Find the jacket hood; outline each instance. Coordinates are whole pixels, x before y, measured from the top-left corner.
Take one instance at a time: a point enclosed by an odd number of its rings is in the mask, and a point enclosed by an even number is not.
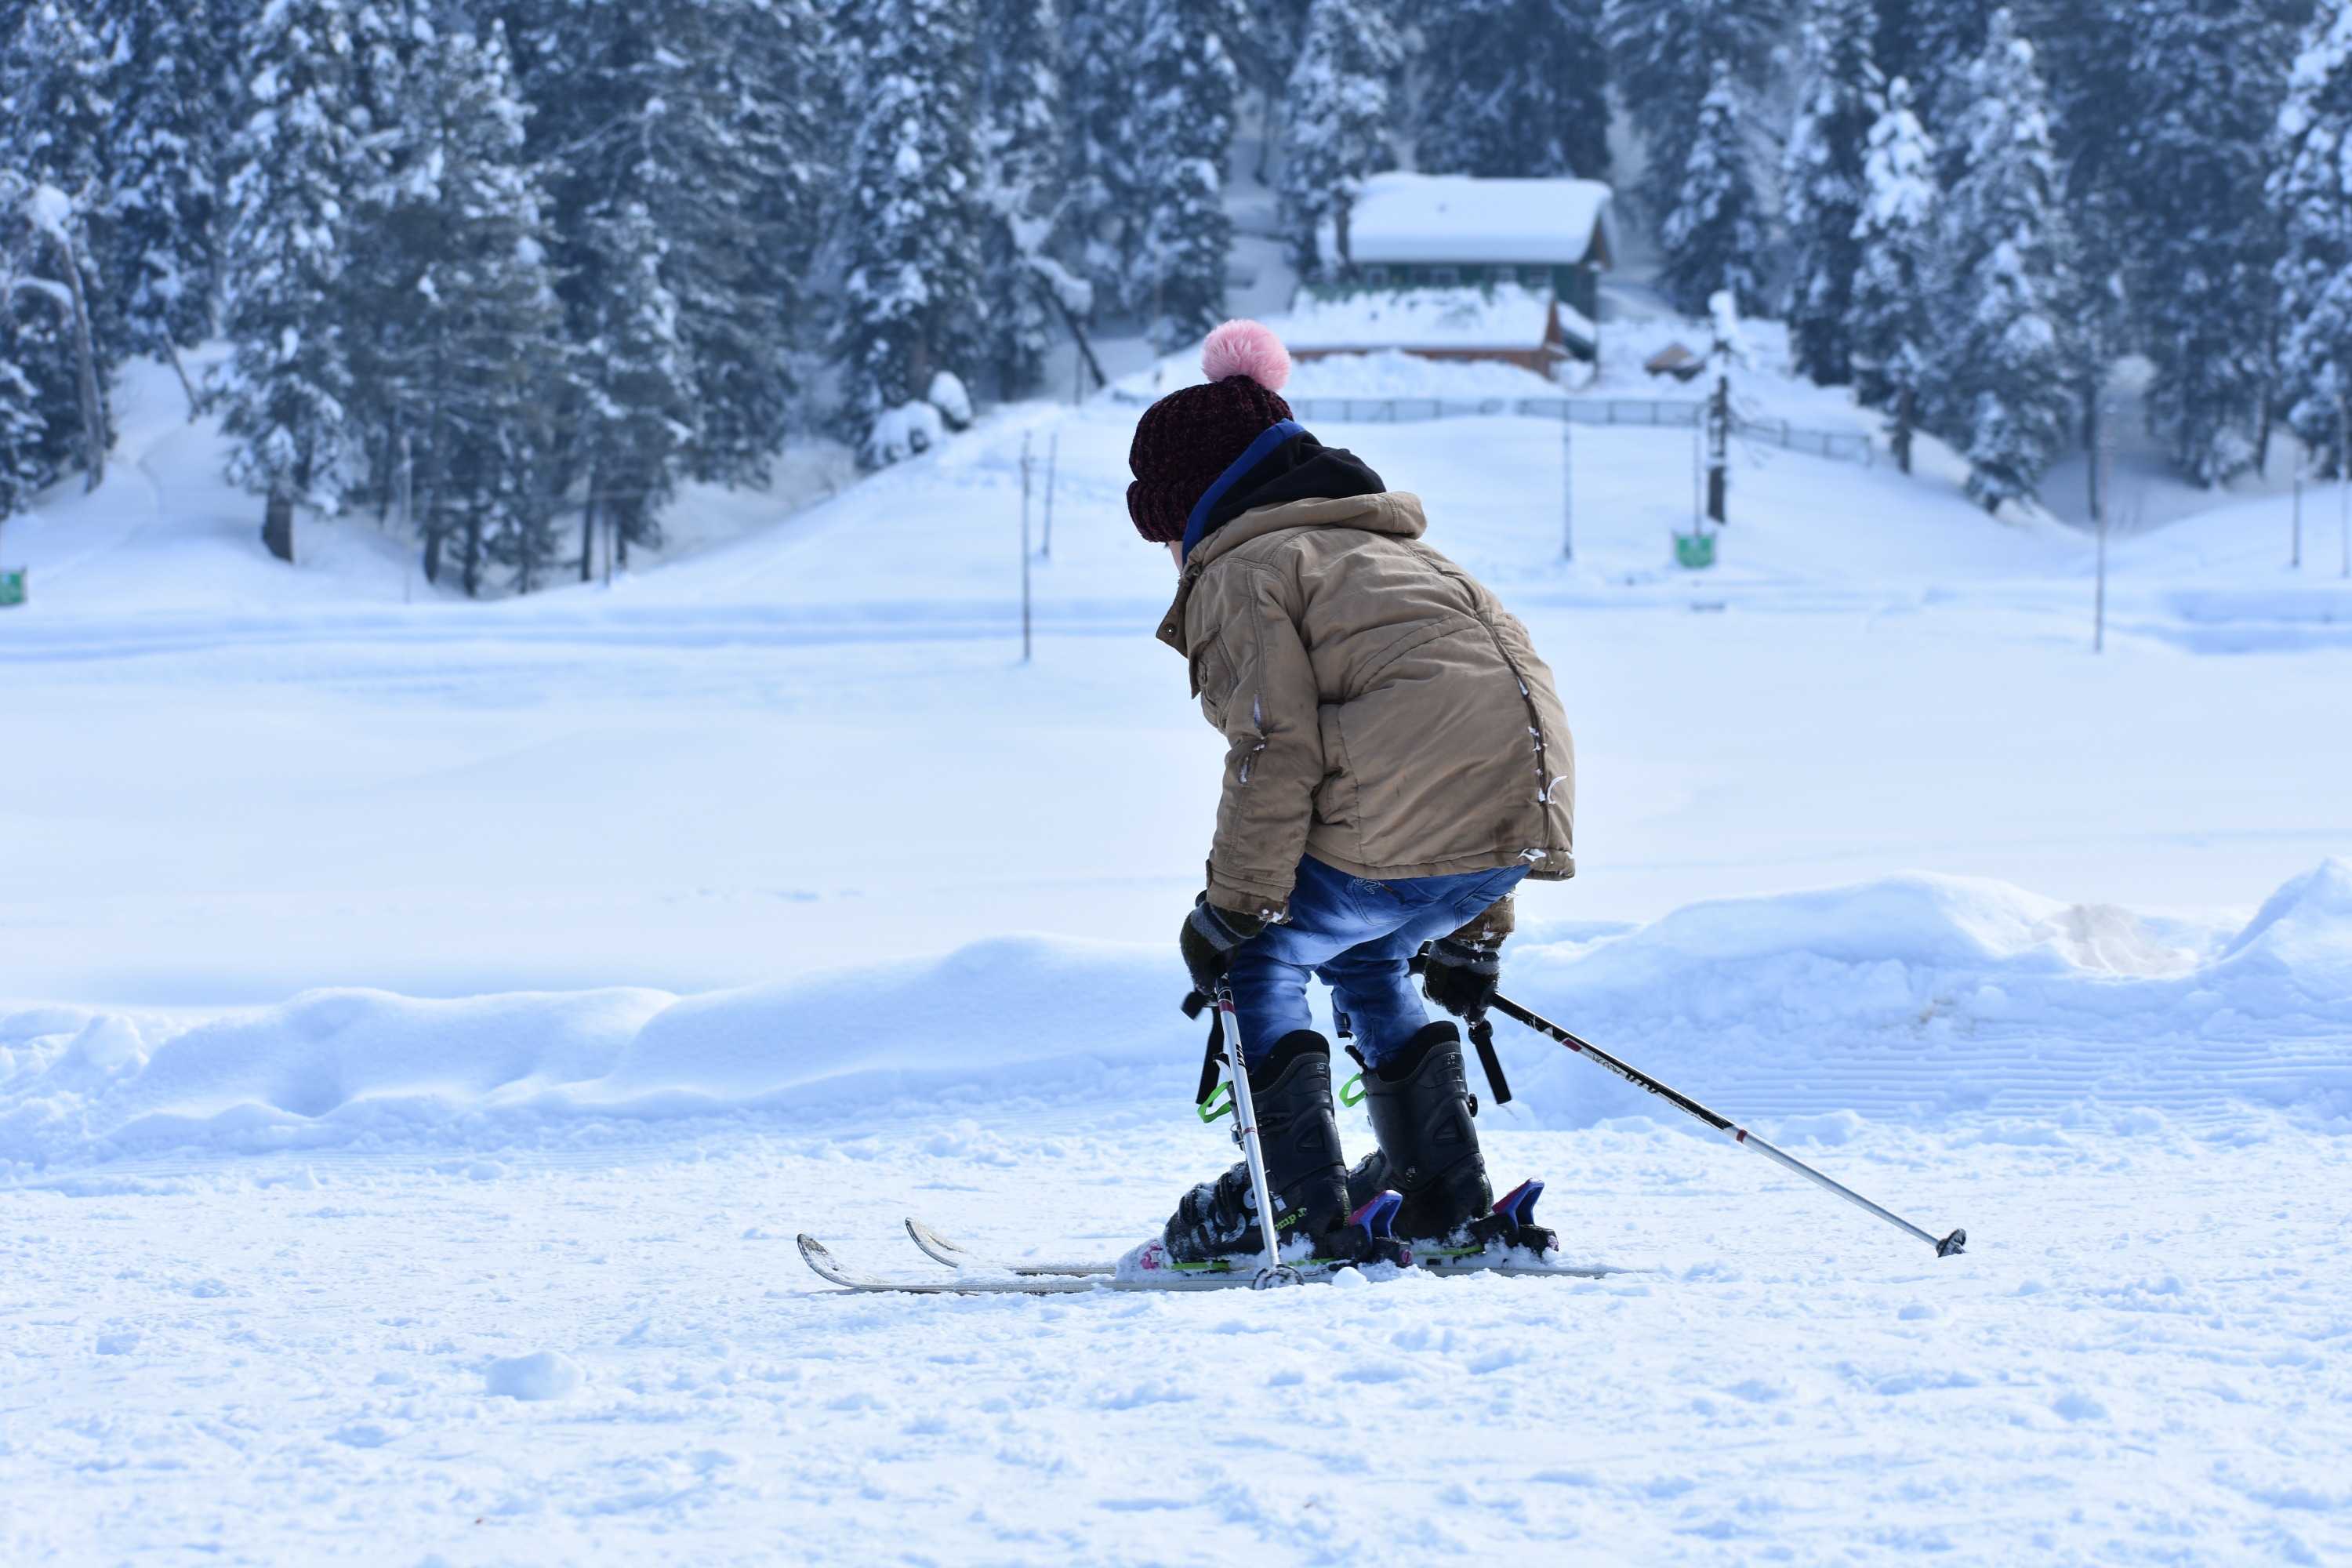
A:
[[[1426,531],[1426,520],[1420,499],[1411,492],[1383,491],[1340,498],[1310,498],[1255,509],[1233,519],[1202,540],[1193,549],[1183,570],[1173,602],[1157,631],[1157,638],[1189,658],[1190,650],[1183,629],[1186,605],[1202,574],[1215,562],[1249,542],[1273,533],[1294,529],[1347,529],[1418,540]]]

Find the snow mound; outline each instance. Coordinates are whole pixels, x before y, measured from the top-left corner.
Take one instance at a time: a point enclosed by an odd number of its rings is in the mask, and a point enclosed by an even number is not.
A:
[[[1199,1059],[1193,1031],[1172,1005],[1186,984],[1173,954],[1115,944],[1015,937],[976,943],[945,955],[684,998],[637,989],[425,1000],[358,988],[306,993],[275,1007],[190,1026],[75,1008],[44,1007],[0,1016],[0,1173],[184,1147],[252,1152],[408,1136],[493,1146],[546,1122],[614,1117],[654,1119],[784,1106],[802,1112],[852,1111],[940,1097],[1102,1099],[1132,1091],[1137,1071]]]
[[[570,1358],[558,1352],[544,1350],[520,1356],[495,1360],[486,1373],[486,1391],[493,1396],[504,1396],[528,1402],[560,1400],[577,1391],[584,1379],[581,1367]]]
[[[1199,1031],[1172,1006],[1185,982],[1172,954],[1153,947],[1008,936],[933,957],[684,998],[645,990],[512,994],[440,1002],[359,990],[311,992],[274,1008],[194,1026],[57,1006],[0,1015],[0,1169],[20,1177],[63,1165],[179,1149],[251,1152],[404,1137],[496,1147],[551,1124],[788,1110],[801,1118],[870,1114],[896,1108],[1150,1100],[1180,1104],[1199,1065]],[[1843,889],[1697,903],[1625,934],[1520,948],[1506,965],[1509,993],[1733,1116],[1782,1120],[1793,1135],[1838,1142],[1860,1117],[1920,1122],[1962,1114],[2051,1115],[2091,1105],[2186,1110],[2252,1103],[2352,1115],[2352,863],[2332,859],[2285,885],[2235,936],[2185,938],[2114,906],[2064,905],[1998,882],[1912,873]],[[1521,1030],[1497,1031],[1524,1115],[1555,1127],[1659,1110],[1657,1105]]]
[[[2090,1103],[2189,1110],[2229,1101],[2306,1106],[2330,1116],[2352,1112],[2352,865],[2333,858],[2283,888],[2236,936],[2209,953],[2177,945],[2130,911],[2105,905],[2062,905],[1998,882],[1912,874],[1843,889],[1698,903],[1597,947],[1535,947],[1518,954],[1509,979],[1531,1003],[1688,1090],[1748,1115],[1803,1117],[1842,1108],[1881,1119],[1920,1120],[1959,1112],[2037,1113]],[[1525,1092],[1549,1118],[1572,1122],[1650,1110],[1634,1092],[1559,1058],[1534,1063]]]

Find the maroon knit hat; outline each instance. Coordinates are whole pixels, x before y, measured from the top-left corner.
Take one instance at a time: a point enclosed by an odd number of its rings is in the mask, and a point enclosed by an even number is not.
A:
[[[1218,479],[1267,428],[1293,416],[1277,391],[1288,379],[1290,358],[1273,331],[1255,321],[1230,321],[1210,333],[1202,347],[1202,367],[1209,383],[1180,389],[1157,401],[1140,416],[1130,448],[1129,464],[1135,478],[1127,493],[1128,508],[1137,531],[1147,541],[1170,543],[1183,539],[1190,512]]]

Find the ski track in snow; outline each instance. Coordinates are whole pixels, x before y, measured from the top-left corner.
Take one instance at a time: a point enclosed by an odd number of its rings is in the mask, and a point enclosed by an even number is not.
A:
[[[370,521],[303,522],[299,572],[270,564],[160,370],[124,401],[123,482],[8,522],[34,600],[0,616],[12,745],[0,901],[0,1562],[440,1564],[1324,1562],[2321,1563],[2352,1561],[2352,597],[2321,570],[2284,571],[2287,498],[2252,497],[2113,547],[2108,654],[2086,655],[2091,542],[2042,519],[1986,520],[1933,442],[1916,477],[1742,447],[1719,568],[1678,574],[1664,547],[1690,510],[1686,433],[1576,428],[1576,563],[1559,563],[1559,427],[1517,417],[1325,430],[1430,500],[1433,542],[1496,584],[1558,669],[1580,745],[1579,879],[1528,893],[1508,990],[1969,1250],[1947,1260],[1507,1024],[1497,1037],[1519,1097],[1480,1118],[1499,1185],[1538,1173],[1570,1258],[1627,1269],[1602,1281],[1408,1279],[1260,1294],[1032,1300],[845,1297],[803,1268],[791,1238],[811,1230],[856,1267],[942,1277],[899,1229],[908,1213],[1000,1256],[1116,1255],[1232,1152],[1187,1107],[1200,1054],[1167,932],[1197,883],[1219,748],[1150,632],[1170,582],[1118,512],[1134,402],[1006,408],[935,452],[788,518],[791,496],[692,496],[680,560],[615,584],[468,606],[421,587]],[[1038,658],[1014,666],[1020,443],[1060,463],[1053,558],[1034,563]],[[1738,387],[1744,412],[1844,429],[1851,406],[1778,379],[1768,342]],[[1301,367],[1301,395],[1412,395],[1416,368],[1391,359]],[[1626,367],[1682,327],[1612,328],[1599,395],[1659,395]],[[1425,366],[1429,391],[1512,395],[1517,372]]]

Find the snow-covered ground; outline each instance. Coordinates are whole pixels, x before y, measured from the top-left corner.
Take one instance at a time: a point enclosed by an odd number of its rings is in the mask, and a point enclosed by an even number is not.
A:
[[[1638,1562],[2330,1563],[2352,1556],[2352,595],[2308,506],[2305,569],[2286,570],[2288,499],[2243,499],[2113,547],[2106,652],[2090,653],[2093,543],[2056,522],[1984,516],[1934,460],[1918,476],[1743,447],[1717,570],[1671,565],[1692,493],[1688,432],[1576,426],[1573,562],[1561,561],[1560,427],[1526,417],[1322,428],[1429,503],[1434,542],[1500,589],[1556,668],[1580,746],[1580,877],[1531,893],[1509,988],[1930,1227],[1971,1232],[1964,1258],[1926,1250],[1507,1026],[1517,1101],[1481,1116],[1499,1174],[1543,1173],[1570,1253],[1626,1270],[1599,1282],[1412,1279],[1261,1296],[845,1300],[802,1268],[790,1238],[814,1230],[856,1264],[936,1273],[898,1230],[908,1213],[1001,1252],[1113,1254],[1228,1153],[1189,1107],[1199,1049],[1168,935],[1198,881],[1220,752],[1150,630],[1172,584],[1122,515],[1134,389],[1086,405],[1006,408],[940,450],[795,512],[836,479],[818,452],[766,497],[690,500],[674,561],[616,583],[474,605],[425,593],[371,520],[308,524],[299,568],[260,555],[252,505],[210,478],[209,433],[164,403],[132,419],[108,487],[7,523],[0,560],[32,564],[32,603],[0,614],[6,751],[0,858],[0,1562],[501,1563]],[[1032,562],[1035,657],[1019,661],[1020,456],[1028,444],[1038,532],[1052,454],[1052,555]],[[1838,410],[1774,377],[1767,341],[1742,387],[1761,414],[1822,427]],[[1322,361],[1323,395],[1411,379],[1411,365]]]

